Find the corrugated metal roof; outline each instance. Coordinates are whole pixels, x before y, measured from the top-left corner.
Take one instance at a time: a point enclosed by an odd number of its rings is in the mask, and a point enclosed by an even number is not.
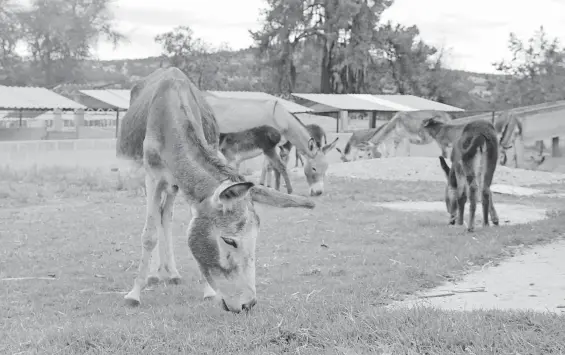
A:
[[[1,86],[0,84],[0,109],[37,109],[41,110],[64,109],[86,109],[86,106],[69,99],[45,88],[35,87],[23,87]]]
[[[294,93],[291,95],[328,106],[338,110],[342,110],[353,111],[357,110],[362,111],[388,111],[390,108],[371,101],[360,99],[352,95],[336,94],[312,94]]]
[[[452,112],[460,112],[465,110],[454,106],[448,105],[431,100],[425,99],[417,96],[411,95],[371,95],[379,99],[385,100],[392,103],[401,105],[411,107],[415,110],[432,110]]]
[[[285,107],[288,111],[292,113],[301,112],[309,112],[314,111],[307,107],[293,102],[288,100],[277,97],[276,96],[261,92],[235,91],[208,91],[208,92],[220,97],[230,98],[253,99],[275,99]]]
[[[292,94],[295,96],[340,110],[357,111],[386,111],[390,112],[405,111],[427,110],[450,111],[465,111],[456,107],[443,104],[411,95],[381,95],[359,94]]]
[[[115,108],[127,110],[129,108],[130,94],[130,90],[126,90],[108,89],[104,90],[100,89],[101,90],[78,90],[82,93],[114,107]]]

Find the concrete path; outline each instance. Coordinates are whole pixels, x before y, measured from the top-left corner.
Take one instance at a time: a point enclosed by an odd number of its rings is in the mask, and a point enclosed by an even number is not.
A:
[[[565,240],[561,239],[556,242],[546,245],[533,247],[522,251],[522,254],[501,262],[499,266],[485,267],[480,271],[469,274],[461,281],[456,283],[450,282],[442,286],[427,292],[418,294],[411,299],[393,304],[388,307],[412,307],[419,305],[437,307],[443,309],[465,311],[479,309],[530,309],[536,311],[547,311],[565,315]],[[483,287],[485,292],[475,292],[457,293],[457,291],[466,291]],[[433,296],[425,299],[416,299],[417,296]]]

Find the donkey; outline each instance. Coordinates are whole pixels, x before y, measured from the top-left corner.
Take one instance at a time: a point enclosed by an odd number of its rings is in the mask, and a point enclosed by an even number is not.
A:
[[[344,148],[343,152],[338,148],[335,149],[340,153],[340,158],[342,162],[354,161],[358,159],[363,155],[366,156],[379,157],[383,154],[377,150],[378,147],[370,140],[386,126],[382,125],[376,128],[362,129],[354,131]],[[381,142],[381,146],[386,143]]]
[[[213,298],[227,311],[238,312],[251,309],[256,303],[255,270],[255,245],[259,230],[259,218],[255,210],[254,202],[280,207],[314,208],[315,204],[307,198],[285,194],[261,187],[247,181],[227,163],[219,151],[219,128],[213,112],[201,93],[185,74],[177,68],[158,69],[135,84],[131,91],[130,107],[123,119],[117,140],[116,153],[117,157],[131,160],[144,167],[147,196],[147,208],[144,228],[141,237],[142,248],[138,273],[131,291],[125,295],[125,302],[134,306],[140,304],[140,294],[148,282],[148,276],[159,280],[160,276],[175,284],[181,281],[175,262],[171,227],[175,197],[180,189],[191,207],[191,218],[188,229],[188,245],[205,281],[204,298]],[[228,297],[223,287],[218,287],[216,282],[225,277],[235,283],[240,297]]]
[[[314,145],[314,140],[310,135],[307,129],[297,116],[284,108],[284,106],[274,99],[254,99],[232,98],[220,97],[210,92],[206,92],[205,97],[216,116],[219,127],[221,133],[232,133],[239,132],[264,125],[268,125],[275,128],[289,141],[299,149],[301,153],[313,159],[319,150]]]
[[[287,189],[288,195],[293,192],[286,166],[282,161],[276,149],[281,143],[285,143],[283,137],[278,130],[273,127],[266,125],[239,132],[231,133],[220,133],[220,141],[219,146],[221,151],[230,164],[234,164],[238,172],[240,165],[243,160],[251,159],[263,154],[276,171],[283,176]],[[280,180],[277,189],[278,191],[280,187]]]
[[[496,132],[494,126],[489,122],[482,120],[477,120],[464,125],[460,136],[455,142],[451,155],[451,169],[443,156],[439,157],[441,166],[447,178],[447,184],[445,190],[445,199],[447,210],[450,215],[450,225],[455,224],[456,220],[458,225],[463,225],[465,205],[468,197],[470,203],[467,230],[472,233],[474,229],[475,214],[479,189],[482,196],[483,226],[489,226],[489,212],[494,225],[499,225],[499,219],[493,202],[492,193],[490,189],[497,163],[498,155],[498,145]]]
[[[458,140],[466,126],[465,124],[455,123],[447,123],[439,120],[434,117],[423,120],[421,124],[422,129],[430,136],[434,139],[441,148],[443,153],[449,148],[453,148],[454,143]]]
[[[340,137],[336,138],[331,144],[322,145],[322,140],[327,141],[325,131],[319,126],[315,124],[311,124],[306,126],[309,132],[314,139],[315,145],[319,150],[319,153],[313,159],[306,156],[306,163],[303,168],[309,188],[310,196],[319,196],[323,194],[324,190],[324,181],[328,166],[327,158],[326,156],[328,152],[335,147]],[[291,142],[286,147],[292,148]]]
[[[260,179],[260,184],[266,184],[267,187],[271,187],[271,177],[274,173],[275,181],[275,189],[280,190],[280,180],[281,174],[274,166],[269,159],[265,159],[264,162]],[[287,167],[290,156],[290,152],[292,148],[292,144],[288,141],[284,144],[279,146],[280,151],[279,153],[280,159],[285,167]]]
[[[440,122],[448,123],[453,120],[451,115],[447,112],[432,110],[420,110],[416,111],[398,112],[392,117],[390,121],[383,125],[383,129],[378,131],[370,140],[377,147],[388,138],[394,142],[393,147],[395,151],[401,141],[408,140],[411,144],[426,145],[434,141],[425,130],[422,130],[422,124],[424,120],[432,118]],[[448,156],[446,147],[438,143],[444,157]]]

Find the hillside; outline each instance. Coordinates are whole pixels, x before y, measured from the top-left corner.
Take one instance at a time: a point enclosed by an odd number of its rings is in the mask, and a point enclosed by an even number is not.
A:
[[[253,48],[236,51],[223,51],[210,54],[206,62],[213,63],[209,79],[203,87],[204,89],[237,91],[261,91],[276,94],[274,83],[268,72],[257,59]],[[86,61],[83,65],[84,80],[90,87],[123,88],[130,88],[132,82],[151,73],[159,67],[168,65],[167,59],[163,57],[151,57],[147,58],[103,61]],[[453,90],[451,98],[445,103],[467,109],[476,110],[482,110],[491,108],[489,100],[492,94],[490,88],[493,81],[497,80],[498,75],[468,72],[459,70],[442,69],[452,79]],[[300,59],[297,66],[297,74],[296,92],[316,92],[319,85],[319,75],[309,64]]]

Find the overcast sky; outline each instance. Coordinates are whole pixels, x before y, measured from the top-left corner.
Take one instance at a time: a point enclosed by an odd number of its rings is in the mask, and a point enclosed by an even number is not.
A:
[[[470,71],[493,72],[492,62],[508,56],[507,45],[509,33],[514,31],[521,39],[528,39],[542,24],[551,37],[558,37],[565,45],[565,0],[539,0],[533,1],[505,0],[395,0],[395,4],[383,14],[385,21],[389,19],[407,26],[414,24],[418,26],[425,41],[438,46],[443,46],[449,50],[449,66]],[[101,59],[135,58],[160,55],[160,48],[154,41],[155,35],[168,31],[178,25],[189,25],[197,36],[214,45],[219,45],[224,42],[234,49],[245,48],[253,44],[247,29],[259,29],[259,10],[265,6],[264,0],[149,0],[145,2],[138,0],[116,0],[113,6],[118,28],[129,36],[129,43],[122,44],[115,50],[108,43],[100,43],[96,54]]]

